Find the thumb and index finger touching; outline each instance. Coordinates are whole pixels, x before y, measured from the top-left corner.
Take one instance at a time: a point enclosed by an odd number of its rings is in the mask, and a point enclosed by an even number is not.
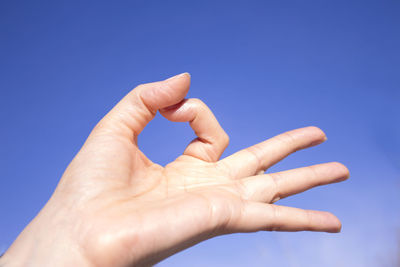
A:
[[[99,123],[94,131],[100,131],[109,133],[116,136],[129,138],[136,142],[137,137],[144,128],[155,116],[158,110],[166,118],[171,121],[178,122],[188,122],[197,136],[185,149],[184,154],[198,158],[202,160],[212,162],[218,160],[229,142],[229,138],[222,128],[209,108],[200,99],[185,99],[190,86],[190,73],[183,73],[162,81],[139,85],[122,99]]]

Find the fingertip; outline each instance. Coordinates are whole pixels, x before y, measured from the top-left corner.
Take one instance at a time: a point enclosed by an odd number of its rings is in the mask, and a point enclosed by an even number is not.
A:
[[[161,82],[168,85],[167,87],[171,87],[175,88],[179,91],[185,91],[185,96],[189,89],[191,78],[190,74],[188,72],[184,72],[184,73],[179,74],[169,78]]]
[[[141,85],[138,93],[141,97],[146,106],[154,111],[170,106],[177,104],[183,100],[187,94],[189,90],[190,84],[190,75],[187,73],[181,73],[183,74],[176,75],[170,78],[163,81],[147,84]]]
[[[332,163],[341,175],[340,176],[340,181],[344,181],[348,179],[350,176],[350,172],[348,168],[343,164],[339,162],[332,162],[331,165]]]
[[[342,225],[340,221],[339,220],[336,226],[335,224],[335,228],[334,226],[331,231],[328,232],[332,233],[340,233],[342,228]]]
[[[333,214],[329,212],[327,212],[328,222],[327,232],[332,233],[340,233],[342,228],[342,224],[340,220]]]
[[[325,132],[320,128],[316,126],[311,126],[307,127],[307,128],[312,131],[322,139],[325,140],[327,139]]]
[[[318,127],[316,126],[310,126],[303,128],[308,131],[310,131],[308,132],[314,136],[314,140],[311,144],[311,146],[319,145],[320,144],[324,142],[328,139],[324,131]]]
[[[339,226],[338,224],[337,232],[335,233],[340,233],[342,229],[342,224],[339,220]]]

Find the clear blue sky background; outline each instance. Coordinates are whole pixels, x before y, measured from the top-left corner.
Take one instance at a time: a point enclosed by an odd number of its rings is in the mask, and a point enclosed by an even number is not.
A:
[[[0,250],[6,249],[49,198],[66,166],[77,152],[94,125],[115,103],[137,84],[158,80],[186,71],[192,73],[192,86],[188,97],[200,97],[210,106],[231,138],[231,143],[224,156],[286,130],[311,125],[320,126],[330,139],[320,146],[296,153],[274,167],[273,171],[330,161],[341,161],[350,168],[351,179],[343,183],[312,190],[285,200],[280,203],[297,207],[333,211],[343,222],[342,234],[306,233],[272,233],[238,234],[220,237],[202,243],[162,262],[160,266],[210,266],[394,266],[399,251],[400,225],[400,1],[136,1],[0,1]],[[139,140],[141,147],[156,162],[164,164],[175,158],[194,136],[187,124],[172,124],[158,116],[145,130]]]

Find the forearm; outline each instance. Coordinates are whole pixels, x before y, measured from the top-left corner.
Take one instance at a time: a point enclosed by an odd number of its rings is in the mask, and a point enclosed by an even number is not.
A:
[[[21,233],[18,237],[8,249],[0,258],[0,267],[36,266],[91,266],[82,255],[80,251],[74,243],[65,238],[61,238],[60,234],[50,229],[39,229],[32,221]]]

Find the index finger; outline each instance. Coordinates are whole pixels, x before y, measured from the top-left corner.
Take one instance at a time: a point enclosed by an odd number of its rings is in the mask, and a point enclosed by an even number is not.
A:
[[[218,160],[229,143],[229,138],[217,120],[212,112],[203,101],[195,98],[186,99],[176,105],[160,110],[160,113],[166,118],[172,121],[179,122],[188,122],[197,136],[186,148],[183,154],[195,157],[208,162],[214,162]]]

